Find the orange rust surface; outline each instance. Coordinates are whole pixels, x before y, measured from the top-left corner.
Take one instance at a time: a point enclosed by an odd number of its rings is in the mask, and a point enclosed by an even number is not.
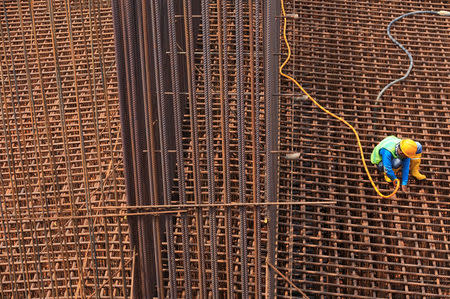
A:
[[[65,216],[85,216],[102,214],[100,207],[124,204],[124,187],[114,49],[114,39],[110,1],[70,1],[70,11],[64,1],[30,1],[6,1],[0,5],[1,30],[0,35],[0,96],[1,129],[0,134],[0,192],[1,202],[0,245],[0,270],[1,292],[5,298],[53,298],[82,297],[121,298],[130,293],[131,275],[131,256],[127,224],[122,217],[71,219]],[[64,215],[62,220],[53,219]],[[70,37],[70,28],[72,32],[72,43]]]

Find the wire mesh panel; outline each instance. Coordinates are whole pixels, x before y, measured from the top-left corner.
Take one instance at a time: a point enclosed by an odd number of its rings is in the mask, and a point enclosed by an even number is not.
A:
[[[287,18],[288,34],[293,56],[287,67],[287,73],[296,77],[313,96],[328,109],[349,121],[360,133],[367,162],[374,146],[389,134],[420,141],[423,145],[422,171],[429,177],[420,183],[411,177],[407,193],[400,193],[393,199],[384,200],[376,196],[364,172],[353,133],[341,123],[327,116],[299,93],[292,83],[282,78],[280,89],[280,145],[282,150],[301,153],[301,159],[294,161],[280,160],[279,191],[280,200],[293,201],[314,201],[318,198],[335,200],[337,204],[326,207],[280,207],[279,214],[277,267],[287,273],[289,278],[312,298],[350,297],[365,298],[441,298],[450,296],[449,231],[448,227],[450,202],[448,161],[449,157],[449,61],[449,18],[430,15],[410,16],[393,25],[392,33],[405,47],[411,50],[415,63],[412,74],[404,81],[390,88],[377,104],[376,95],[389,82],[402,76],[408,68],[408,57],[387,38],[386,27],[392,19],[408,12],[418,10],[443,10],[448,3],[444,1],[380,1],[376,3],[367,1],[285,1],[287,13],[298,13],[298,19]],[[286,280],[279,277],[276,290],[279,298],[287,298],[300,295]],[[373,166],[371,172],[386,193],[389,187]],[[283,43],[281,52],[287,51]]]
[[[130,295],[132,257],[127,222],[117,214],[117,208],[124,203],[125,191],[121,151],[120,126],[111,6],[108,1],[3,1],[0,5],[0,74],[1,112],[0,149],[1,220],[0,229],[0,291],[3,298],[124,298]]]

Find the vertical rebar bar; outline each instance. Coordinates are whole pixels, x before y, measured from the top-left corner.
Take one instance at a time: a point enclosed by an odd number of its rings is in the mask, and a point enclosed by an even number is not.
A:
[[[138,48],[139,38],[137,30],[139,19],[138,2],[133,0],[125,1],[125,7],[126,19],[125,26],[127,31],[128,43],[127,52],[128,50],[128,62],[131,98],[129,98],[131,107],[132,125],[132,134],[134,146],[134,173],[137,187],[136,192],[136,202],[141,205],[145,205],[144,183],[143,140],[143,135],[140,131],[141,126],[140,117],[140,100],[142,95],[140,83],[141,83],[141,75],[138,66],[139,57]],[[138,246],[140,259],[139,260],[140,283],[143,292],[142,296],[149,296],[151,291],[148,284],[143,282],[148,282],[150,273],[148,273],[150,263],[147,250],[148,236],[145,231],[146,229],[145,217],[142,216],[137,218],[137,228],[139,239]]]
[[[246,185],[245,162],[245,136],[244,132],[245,120],[244,85],[243,78],[243,0],[238,0],[235,2],[236,26],[236,73],[237,81],[236,85],[237,101],[238,152],[239,170],[239,201],[242,203],[246,202]],[[247,251],[247,218],[246,207],[240,207],[240,228],[241,264],[242,294],[243,298],[248,298],[248,293],[249,289]]]
[[[260,189],[260,131],[260,88],[259,83],[260,79],[259,66],[260,68],[259,51],[260,30],[259,15],[260,13],[259,0],[253,1],[249,0],[249,14],[250,18],[249,22],[250,48],[250,68],[251,90],[251,101],[252,135],[252,143],[253,169],[252,173],[253,181],[253,188],[252,190],[254,202],[260,202],[261,198]],[[255,294],[258,299],[261,295],[261,218],[261,212],[260,207],[256,206],[254,209],[254,243],[255,265]]]
[[[148,33],[149,22],[147,14],[150,7],[149,3],[144,0],[141,1],[142,19],[142,31],[143,39],[140,46],[141,54],[141,69],[143,74],[142,79],[144,105],[145,113],[145,125],[147,148],[147,156],[149,183],[150,204],[158,204],[159,196],[157,165],[155,147],[155,142],[156,136],[154,131],[153,110],[153,106],[151,90],[150,51],[148,46],[149,44],[149,31]],[[162,297],[163,295],[163,282],[161,249],[160,224],[159,217],[152,217],[152,227],[154,258],[154,264],[156,280],[156,288],[157,296]]]
[[[150,2],[153,37],[153,42],[156,46],[154,52],[154,65],[157,76],[155,76],[156,80],[157,104],[161,154],[161,163],[163,187],[163,199],[165,204],[170,204],[171,200],[171,184],[169,180],[168,165],[169,161],[168,156],[168,137],[167,120],[165,114],[167,110],[163,72],[163,66],[161,32],[160,24],[161,20],[161,12],[158,0]],[[171,216],[166,216],[165,221],[168,252],[168,266],[170,282],[170,297],[175,298],[177,293],[175,259],[174,246],[173,225]]]
[[[183,12],[185,32],[186,54],[186,65],[188,86],[189,108],[190,132],[192,140],[193,170],[193,186],[194,190],[193,195],[195,204],[199,204],[202,200],[201,191],[200,170],[199,148],[198,118],[197,117],[197,87],[195,74],[194,43],[194,36],[192,10],[192,4],[191,0],[183,0]],[[198,261],[199,295],[201,298],[206,296],[206,283],[205,258],[203,219],[200,209],[195,212],[196,234],[196,238]]]
[[[207,167],[208,191],[208,203],[215,203],[214,163],[214,150],[213,146],[214,142],[212,119],[212,109],[211,86],[211,60],[210,47],[211,47],[209,35],[210,35],[209,4],[209,0],[202,0],[202,27],[204,70],[205,92],[206,129]],[[218,298],[217,265],[217,239],[216,235],[217,231],[216,222],[216,215],[215,208],[210,208],[209,212],[210,220],[210,232],[211,254],[211,272],[212,294],[213,298]]]
[[[168,28],[169,42],[172,88],[173,94],[172,99],[175,122],[175,133],[176,155],[178,179],[178,189],[179,199],[182,204],[186,204],[186,187],[183,152],[182,135],[182,118],[180,88],[179,77],[180,73],[177,54],[177,46],[175,22],[175,12],[173,0],[167,1],[168,7]],[[185,298],[192,298],[190,260],[188,225],[187,215],[183,214],[181,219],[182,223],[182,236],[183,258],[183,268],[185,275]]]
[[[266,0],[264,8],[264,21],[263,25],[264,35],[264,69],[265,85],[266,133],[266,170],[265,177],[266,183],[265,187],[266,201],[271,202],[276,201],[277,191],[277,165],[278,159],[276,152],[278,148],[278,97],[274,94],[278,93],[278,81],[272,78],[278,78],[278,63],[274,55],[279,52],[278,33],[279,23],[276,18],[280,13],[279,2],[274,0]],[[277,207],[267,207],[268,232],[267,259],[270,264],[276,265],[275,259],[276,245]],[[266,296],[269,298],[274,298],[275,285],[274,284],[274,272],[270,267],[266,267]]]
[[[223,181],[224,203],[231,203],[230,176],[230,172],[229,119],[229,98],[228,93],[229,89],[228,80],[228,46],[227,13],[227,1],[217,1],[218,27],[219,67],[220,92],[221,102],[221,122],[222,144]],[[234,298],[234,284],[233,261],[232,235],[231,228],[232,224],[231,219],[231,207],[225,207],[225,236],[226,256],[227,294],[228,299]]]

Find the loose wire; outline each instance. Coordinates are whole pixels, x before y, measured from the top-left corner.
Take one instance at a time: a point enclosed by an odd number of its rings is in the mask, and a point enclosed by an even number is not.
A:
[[[284,1],[280,0],[281,4],[283,20],[283,38],[285,43],[288,50],[288,55],[286,59],[283,63],[279,68],[280,74],[294,83],[314,104],[327,114],[337,119],[346,125],[352,130],[356,137],[364,168],[373,187],[377,194],[383,198],[390,198],[396,194],[400,186],[399,179],[394,180],[395,189],[391,194],[387,195],[382,194],[377,187],[374,182],[369,172],[367,165],[365,161],[364,154],[361,143],[360,138],[355,128],[344,119],[333,113],[328,110],[319,104],[294,78],[284,73],[283,70],[284,66],[288,63],[291,57],[291,50],[286,34],[286,29],[287,25],[286,18],[286,14],[284,6]]]

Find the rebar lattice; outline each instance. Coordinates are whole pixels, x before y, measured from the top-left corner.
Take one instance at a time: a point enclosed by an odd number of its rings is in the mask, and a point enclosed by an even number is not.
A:
[[[279,212],[277,267],[312,298],[347,297],[362,298],[413,297],[442,298],[450,295],[449,231],[448,226],[450,202],[449,191],[449,93],[449,19],[433,15],[413,16],[395,24],[391,33],[411,51],[415,61],[413,72],[406,80],[390,88],[377,105],[376,96],[383,86],[406,73],[409,63],[406,55],[389,40],[386,34],[386,27],[392,19],[405,13],[417,10],[443,10],[448,3],[426,1],[380,1],[376,3],[349,1],[286,1],[287,13],[298,13],[298,19],[288,19],[288,35],[293,53],[287,72],[297,78],[320,103],[355,126],[360,134],[368,162],[373,147],[386,136],[395,135],[420,141],[425,149],[421,169],[429,178],[419,183],[411,176],[407,194],[399,192],[397,198],[385,200],[377,197],[364,173],[352,132],[342,124],[326,115],[301,95],[291,82],[281,79],[280,118],[280,150],[302,153],[298,161],[280,160],[279,198],[287,201],[329,199],[338,202],[328,207],[280,207]],[[277,278],[277,294],[281,299],[300,295],[285,280]],[[373,165],[371,171],[385,190],[391,189]]]
[[[104,207],[124,204],[124,186],[120,134],[120,126],[111,6],[108,1],[20,1],[3,1],[0,7],[1,104],[0,157],[1,196],[0,263],[1,295],[5,298],[117,298],[130,296],[132,256],[130,247],[127,222],[121,217],[105,217]]]

